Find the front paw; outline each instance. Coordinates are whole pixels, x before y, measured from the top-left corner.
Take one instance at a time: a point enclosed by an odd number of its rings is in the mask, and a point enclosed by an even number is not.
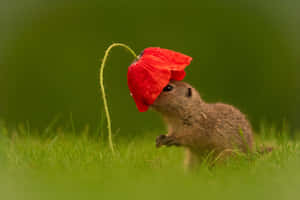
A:
[[[180,146],[179,142],[177,140],[174,136],[161,135],[157,137],[156,140],[156,147],[158,148],[164,145],[169,147],[170,146]]]
[[[158,137],[157,135],[156,142],[156,147],[159,148],[164,145],[164,140],[168,137],[165,135],[159,135]]]

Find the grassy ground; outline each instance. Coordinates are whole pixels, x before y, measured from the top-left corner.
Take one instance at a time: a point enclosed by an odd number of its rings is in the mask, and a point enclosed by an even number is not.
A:
[[[148,134],[144,136],[115,140],[117,148],[117,154],[113,157],[104,141],[98,137],[89,135],[85,132],[77,135],[58,131],[53,133],[40,136],[24,131],[9,131],[0,128],[0,187],[1,199],[20,199],[24,200],[47,199],[154,199],[269,199],[297,199],[300,195],[300,147],[296,142],[283,137],[263,137],[259,139],[265,143],[270,141],[276,148],[273,153],[262,156],[255,154],[249,159],[241,158],[230,161],[224,165],[209,169],[205,163],[196,171],[192,173],[184,173],[182,166],[183,150],[179,148],[166,148],[156,149],[154,145],[154,139],[157,134]],[[268,131],[263,132],[270,136]]]

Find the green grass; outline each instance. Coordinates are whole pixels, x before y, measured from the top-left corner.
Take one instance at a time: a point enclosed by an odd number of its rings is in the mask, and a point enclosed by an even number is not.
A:
[[[9,131],[0,128],[0,187],[1,199],[20,199],[24,200],[47,199],[159,199],[252,199],[298,199],[300,195],[300,147],[296,141],[289,140],[285,133],[279,134],[275,131],[263,130],[263,136],[257,139],[265,143],[271,143],[275,148],[274,152],[263,156],[255,154],[249,159],[242,157],[229,161],[225,164],[211,169],[205,164],[193,173],[184,173],[182,162],[184,156],[182,148],[155,148],[154,139],[159,133],[144,134],[136,137],[128,138],[115,138],[116,147],[116,155],[113,157],[107,144],[101,137],[94,136],[85,132],[81,134],[67,133],[60,131],[39,136],[29,131]]]

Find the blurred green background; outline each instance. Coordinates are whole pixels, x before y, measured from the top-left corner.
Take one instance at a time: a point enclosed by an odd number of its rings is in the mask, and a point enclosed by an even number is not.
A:
[[[247,114],[256,129],[262,121],[279,124],[285,119],[293,128],[300,128],[298,121],[300,102],[300,86],[299,82],[300,68],[300,2],[291,0],[262,0],[228,1],[212,0],[208,1],[190,0],[183,1],[175,0],[130,1],[120,0],[61,1],[39,0],[1,0],[0,5],[0,118],[11,125],[28,122],[31,127],[43,129],[57,119],[55,126],[68,124],[72,119],[77,130],[88,124],[94,129],[101,125],[102,105],[98,82],[99,64],[106,48],[113,42],[121,42],[129,45],[138,53],[147,47],[157,46],[178,51],[193,57],[193,62],[187,69],[186,81],[194,85],[200,92],[204,99],[211,102],[218,101],[233,104]],[[129,92],[127,85],[127,68],[133,60],[131,55],[123,49],[114,49],[109,58],[104,77],[113,121],[113,131],[120,130],[119,135],[138,134],[143,131],[162,130],[163,124],[159,115],[153,112],[139,113]]]

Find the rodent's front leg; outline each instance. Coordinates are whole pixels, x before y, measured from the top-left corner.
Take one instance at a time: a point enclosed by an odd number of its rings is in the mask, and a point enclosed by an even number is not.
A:
[[[165,145],[166,146],[180,146],[180,144],[176,137],[168,135],[161,135],[157,137],[156,140],[156,147],[158,148]]]

